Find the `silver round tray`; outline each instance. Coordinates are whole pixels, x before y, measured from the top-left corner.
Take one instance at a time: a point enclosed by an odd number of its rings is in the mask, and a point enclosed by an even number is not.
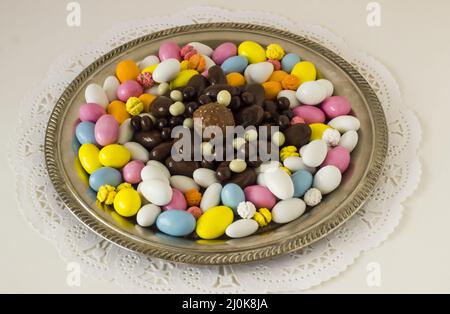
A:
[[[70,211],[84,224],[100,236],[124,248],[151,256],[178,262],[197,264],[229,264],[250,262],[275,256],[303,248],[332,232],[357,212],[370,195],[381,172],[387,151],[388,138],[386,121],[382,107],[375,93],[364,78],[354,67],[332,51],[303,37],[277,29],[249,24],[229,23],[211,23],[183,26],[153,33],[129,42],[105,54],[85,69],[65,90],[55,106],[48,123],[45,141],[45,151],[47,170],[56,190]],[[93,81],[102,85],[104,78],[114,72],[115,66],[122,58],[140,60],[150,54],[156,53],[161,43],[167,40],[175,41],[181,45],[193,41],[199,41],[214,47],[225,41],[241,42],[249,39],[267,45],[274,42],[279,43],[289,52],[294,52],[315,64],[321,76],[332,80],[337,95],[344,95],[351,102],[354,113],[361,122],[358,147],[352,152],[352,161],[339,188],[324,198],[323,202],[298,219],[288,224],[263,228],[256,234],[242,239],[198,240],[171,237],[139,226],[131,219],[122,218],[108,207],[99,207],[96,203],[96,195],[87,187],[86,178],[77,161],[77,155],[72,146],[79,108],[84,102],[84,88]]]

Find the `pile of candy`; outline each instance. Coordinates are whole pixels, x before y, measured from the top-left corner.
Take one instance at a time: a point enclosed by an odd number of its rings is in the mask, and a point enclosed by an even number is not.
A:
[[[227,236],[233,238],[249,236],[270,223],[287,223],[303,215],[306,209],[320,203],[323,195],[331,193],[341,184],[342,175],[350,164],[350,154],[358,142],[359,120],[351,114],[351,105],[345,97],[333,96],[334,88],[332,83],[325,79],[319,79],[314,64],[300,59],[296,53],[286,53],[279,44],[270,44],[265,48],[252,40],[238,44],[226,42],[213,49],[203,43],[193,42],[182,47],[172,42],[165,42],[160,46],[158,54],[149,56],[139,62],[124,60],[117,64],[116,73],[106,78],[103,85],[91,84],[85,88],[86,104],[81,105],[79,112],[80,121],[75,133],[80,164],[89,177],[89,185],[97,194],[98,203],[112,207],[122,217],[134,217],[140,226],[155,228],[171,236],[190,236],[211,239]],[[227,161],[211,161],[205,157],[215,153],[208,139],[201,143],[202,161],[189,160],[175,161],[171,153],[173,145],[178,141],[170,136],[173,128],[180,126],[193,130],[195,117],[201,120],[203,126],[216,126],[222,129],[239,125],[247,128],[244,136],[233,140],[234,150],[246,152],[259,139],[258,126],[278,126],[278,131],[268,135],[267,145],[279,149],[280,162],[243,159],[235,159]]]

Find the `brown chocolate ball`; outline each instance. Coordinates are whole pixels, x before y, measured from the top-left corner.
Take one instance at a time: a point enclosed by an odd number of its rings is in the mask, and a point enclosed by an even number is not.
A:
[[[194,112],[193,117],[195,119],[200,119],[202,123],[202,132],[206,128],[210,126],[215,126],[219,127],[222,131],[223,135],[226,135],[226,126],[234,126],[235,124],[234,118],[232,112],[226,107],[217,103],[210,103],[200,107]]]

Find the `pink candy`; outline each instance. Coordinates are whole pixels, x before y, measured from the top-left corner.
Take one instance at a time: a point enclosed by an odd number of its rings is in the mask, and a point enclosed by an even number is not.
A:
[[[237,48],[235,44],[230,42],[226,42],[218,46],[214,51],[212,55],[212,59],[217,65],[221,65],[225,60],[233,56],[237,56]]]
[[[138,97],[143,93],[143,89],[141,85],[136,81],[132,80],[128,80],[119,85],[117,89],[117,96],[121,101],[125,102],[131,97]]]
[[[94,130],[95,139],[98,144],[102,146],[106,146],[107,145],[116,143],[118,139],[119,133],[119,124],[115,118],[111,115],[105,114],[98,119],[95,125]]]
[[[346,171],[349,166],[351,159],[350,155],[347,149],[341,146],[336,146],[328,151],[326,158],[322,164],[321,167],[327,166],[328,165],[332,165],[337,167],[341,172],[342,173]]]
[[[262,208],[264,207],[270,209],[276,204],[276,198],[269,189],[263,186],[257,185],[251,185],[253,186],[249,186],[244,189],[245,199],[248,201],[252,202],[256,207],[257,208]]]
[[[174,59],[181,60],[180,50],[181,50],[179,46],[176,43],[172,42],[165,42],[160,46],[159,53],[159,58],[161,62],[165,60],[173,58]]]
[[[105,109],[101,106],[97,104],[93,103],[87,103],[83,105],[82,105],[79,110],[79,117],[82,122],[87,121],[95,123],[102,115],[106,114],[106,113]]]
[[[195,218],[196,219],[198,220],[203,213],[203,212],[200,207],[194,206],[191,207],[186,211],[192,214]]]
[[[125,181],[131,184],[137,184],[141,182],[142,180],[141,175],[141,171],[145,166],[145,165],[142,161],[138,160],[135,160],[131,161],[123,167],[122,171],[123,177]]]
[[[336,117],[349,114],[351,110],[351,106],[349,102],[345,97],[341,96],[332,96],[325,99],[322,104],[321,107],[324,112],[329,119],[332,119]]]
[[[297,116],[294,116],[291,120],[291,124],[305,124],[305,120],[301,117]]]
[[[301,105],[293,109],[293,114],[300,117],[304,119],[304,120],[307,124],[318,123],[323,123],[325,120],[325,115],[323,111],[319,108],[314,106],[305,105]]]
[[[182,192],[176,189],[172,188],[173,193],[172,194],[172,198],[170,202],[166,205],[161,208],[164,210],[185,210],[187,209],[187,205],[186,200]]]

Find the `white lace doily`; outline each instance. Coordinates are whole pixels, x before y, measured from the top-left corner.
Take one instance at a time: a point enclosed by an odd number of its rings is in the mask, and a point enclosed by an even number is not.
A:
[[[376,247],[388,237],[400,221],[403,208],[402,203],[415,189],[420,178],[421,168],[416,152],[421,138],[421,130],[415,115],[403,104],[398,86],[389,71],[378,61],[366,54],[350,49],[342,39],[320,26],[300,25],[283,17],[263,12],[247,11],[235,12],[213,7],[195,7],[173,15],[146,19],[118,26],[86,49],[60,57],[51,67],[45,80],[23,100],[21,116],[15,139],[10,144],[10,162],[17,175],[16,183],[17,199],[24,216],[39,233],[54,243],[66,261],[79,263],[84,274],[113,281],[129,290],[137,292],[182,292],[196,293],[219,292],[251,292],[255,293],[297,291],[315,286],[341,273],[364,251]],[[123,43],[154,31],[185,24],[222,21],[254,23],[278,28],[302,35],[329,48],[354,65],[374,88],[385,110],[389,129],[389,147],[387,161],[381,178],[371,198],[357,214],[343,226],[326,238],[298,252],[248,265],[203,267],[172,263],[130,252],[110,243],[91,232],[73,217],[57,195],[46,173],[44,157],[44,132],[51,111],[60,94],[75,76],[98,57]]]

